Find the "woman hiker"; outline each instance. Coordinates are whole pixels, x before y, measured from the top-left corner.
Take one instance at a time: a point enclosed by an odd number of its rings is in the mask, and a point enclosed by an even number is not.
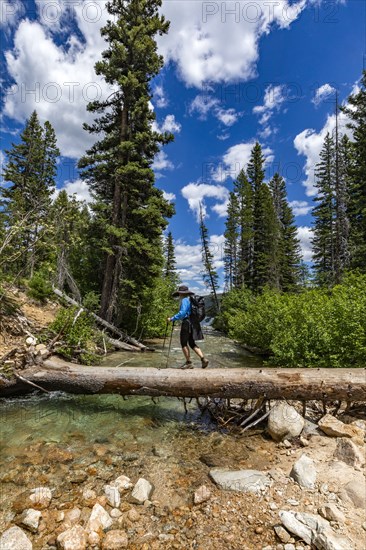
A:
[[[190,358],[190,351],[188,344],[195,353],[200,357],[202,368],[206,368],[209,363],[208,359],[204,357],[203,353],[196,343],[195,340],[203,340],[203,333],[199,321],[192,320],[190,317],[191,311],[191,304],[189,296],[195,294],[189,290],[187,286],[183,285],[179,286],[178,290],[172,294],[173,298],[179,296],[180,300],[180,311],[175,315],[167,319],[168,322],[182,320],[180,336],[180,342],[186,361],[180,368],[183,369],[189,369],[193,368],[192,362]]]

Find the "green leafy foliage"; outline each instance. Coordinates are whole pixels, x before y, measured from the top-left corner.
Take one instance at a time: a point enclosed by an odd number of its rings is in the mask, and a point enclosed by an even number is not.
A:
[[[51,297],[53,293],[52,288],[50,281],[50,274],[45,270],[40,270],[34,274],[32,278],[28,281],[28,295],[32,298],[42,303],[46,303],[47,299]]]
[[[248,293],[242,295],[235,290],[223,298],[221,315],[218,321],[230,336],[245,344],[267,350],[271,363],[291,367],[338,367],[365,366],[366,348],[366,275],[349,274],[343,283],[335,286],[331,290],[323,289],[310,289],[298,294],[282,294],[266,288],[261,295],[252,296]]]
[[[49,327],[51,331],[56,334],[61,334],[60,340],[61,344],[57,349],[57,353],[69,360],[76,359],[83,364],[94,364],[100,362],[100,356],[97,352],[96,343],[100,338],[94,327],[93,319],[84,311],[79,314],[79,308],[75,307],[73,308],[62,308],[58,313],[55,320]]]

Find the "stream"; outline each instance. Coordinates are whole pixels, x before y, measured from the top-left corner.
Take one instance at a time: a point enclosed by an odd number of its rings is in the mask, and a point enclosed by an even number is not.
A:
[[[118,395],[68,395],[57,392],[47,395],[36,392],[24,398],[0,400],[1,422],[1,451],[0,478],[2,487],[1,502],[0,531],[15,517],[10,505],[15,497],[24,491],[40,486],[46,486],[52,489],[55,502],[79,502],[81,489],[90,488],[102,495],[105,484],[124,474],[134,480],[143,475],[154,484],[154,498],[170,508],[185,505],[193,497],[190,488],[206,481],[208,466],[249,467],[259,468],[268,464],[268,451],[250,453],[247,447],[248,437],[242,439],[218,431],[207,415],[202,415],[194,401],[188,404],[186,413],[182,402],[175,398],[130,397],[125,399]],[[262,362],[207,325],[204,330],[205,339],[200,346],[210,361],[209,368],[230,367],[258,367]],[[111,354],[102,363],[108,367],[117,365],[166,367],[169,341],[167,337],[165,351],[162,340],[148,342],[157,350],[153,353],[140,354],[124,352]],[[183,361],[179,340],[179,327],[174,329],[168,367],[178,367]],[[260,436],[253,435],[251,441],[263,446]],[[194,366],[200,368],[200,359],[193,357]]]

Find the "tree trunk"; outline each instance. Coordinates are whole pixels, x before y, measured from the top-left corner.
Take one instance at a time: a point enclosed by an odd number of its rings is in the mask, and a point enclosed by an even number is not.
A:
[[[364,368],[342,369],[320,369],[254,368],[210,369],[203,371],[199,368],[186,371],[178,369],[162,369],[138,367],[95,367],[83,366],[67,363],[57,358],[52,358],[45,361],[44,366],[36,366],[20,371],[23,378],[49,391],[61,391],[77,394],[108,394],[189,397],[209,396],[210,397],[251,399],[263,396],[268,399],[311,400],[339,400],[366,401],[366,380]],[[16,378],[9,379],[0,376],[0,397],[22,394],[31,391],[31,386]]]

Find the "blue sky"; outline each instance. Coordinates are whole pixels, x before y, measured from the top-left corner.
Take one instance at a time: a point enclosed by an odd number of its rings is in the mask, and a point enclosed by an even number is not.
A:
[[[339,101],[345,103],[349,95],[357,91],[365,57],[365,33],[366,9],[364,0],[244,0],[240,2],[206,2],[195,0],[163,0],[162,11],[171,22],[169,35],[159,38],[159,49],[165,59],[164,69],[152,84],[152,108],[156,111],[158,127],[173,131],[176,141],[165,147],[155,160],[156,183],[175,204],[177,213],[168,226],[175,239],[178,265],[182,279],[196,290],[202,289],[199,237],[197,218],[199,201],[203,203],[218,271],[222,274],[222,253],[226,203],[233,180],[240,169],[246,167],[252,146],[257,139],[261,144],[266,158],[266,179],[278,170],[286,180],[289,198],[294,209],[305,260],[311,261],[311,208],[314,195],[314,170],[326,131],[334,130],[335,88],[339,94]],[[33,110],[37,109],[42,122],[48,119],[55,127],[62,156],[59,168],[58,187],[89,201],[88,191],[79,178],[76,168],[76,161],[92,143],[91,138],[82,128],[82,123],[91,119],[85,108],[89,100],[106,96],[111,90],[95,75],[93,67],[105,45],[98,31],[108,18],[104,0],[0,0],[3,93],[1,105],[2,150],[8,148]],[[340,115],[341,130],[351,136],[344,115]],[[6,162],[6,156],[1,152],[1,160]]]

